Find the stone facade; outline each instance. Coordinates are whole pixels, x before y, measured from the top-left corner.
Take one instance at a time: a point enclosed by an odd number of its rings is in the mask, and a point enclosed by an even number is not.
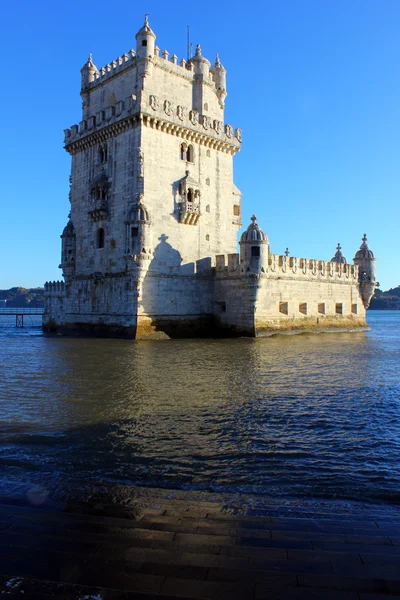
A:
[[[364,239],[353,266],[336,254],[330,263],[270,254],[268,239],[253,218],[240,243],[241,253],[236,255],[238,229],[241,225],[241,194],[233,182],[233,155],[240,150],[241,130],[225,122],[226,72],[218,57],[212,67],[197,45],[195,56],[186,61],[159,49],[146,17],[144,25],[136,35],[136,51],[132,50],[98,70],[90,56],[81,71],[82,121],[65,131],[65,147],[72,157],[70,197],[71,208],[70,219],[62,234],[62,267],[64,282],[46,283],[46,306],[42,325],[46,332],[85,333],[143,338],[148,337],[235,335],[265,335],[277,331],[366,327],[365,310],[375,289],[375,260]]]

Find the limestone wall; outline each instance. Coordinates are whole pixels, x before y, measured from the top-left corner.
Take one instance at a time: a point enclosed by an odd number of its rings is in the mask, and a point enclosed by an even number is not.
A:
[[[100,164],[98,146],[89,147],[72,155],[71,198],[71,217],[76,233],[76,274],[87,275],[97,271],[115,273],[125,270],[125,223],[130,207],[135,201],[139,188],[137,173],[137,151],[140,133],[139,128],[131,128],[108,140],[108,160],[105,164]],[[106,214],[102,220],[90,218],[89,211],[94,209],[96,203],[91,194],[91,186],[103,173],[109,182]],[[105,238],[103,248],[97,248],[96,238],[99,227],[104,228]]]
[[[353,265],[342,265],[330,262],[270,255],[268,268],[259,273],[243,272],[237,253],[227,256],[216,256],[215,309],[220,324],[233,331],[247,328],[249,335],[264,335],[275,331],[312,330],[320,330],[336,328],[348,329],[366,327],[365,317],[366,313],[359,291],[358,276],[358,268]]]
[[[43,327],[45,331],[51,332],[56,331],[65,332],[111,334],[134,337],[136,332],[137,296],[137,280],[129,274],[118,276],[103,276],[99,274],[91,277],[75,279],[70,285],[66,286],[61,282],[50,283],[45,285],[45,311],[43,319]]]

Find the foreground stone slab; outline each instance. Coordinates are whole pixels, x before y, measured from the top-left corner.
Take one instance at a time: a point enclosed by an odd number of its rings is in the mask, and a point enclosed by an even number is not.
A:
[[[279,517],[277,506],[260,514],[226,512],[226,503],[196,501],[182,493],[178,499],[158,498],[153,503],[147,498],[146,511],[123,507],[102,507],[83,504],[80,513],[77,505],[56,509],[0,504],[0,573],[0,598],[49,598],[102,600],[188,598],[199,600],[271,599],[280,600],[380,600],[400,595],[400,546],[394,544],[389,531],[399,529],[400,522],[378,521],[385,527],[385,535],[374,519],[341,519],[332,511],[332,519],[305,519],[303,511],[297,516]],[[364,533],[355,535],[356,521]]]

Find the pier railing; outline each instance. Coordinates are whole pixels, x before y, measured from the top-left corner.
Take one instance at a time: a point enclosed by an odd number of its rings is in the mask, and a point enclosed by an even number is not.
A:
[[[15,315],[16,319],[16,327],[24,327],[24,316],[39,315],[43,315],[44,311],[44,307],[34,307],[36,308],[28,307],[0,307],[0,316],[6,316]]]

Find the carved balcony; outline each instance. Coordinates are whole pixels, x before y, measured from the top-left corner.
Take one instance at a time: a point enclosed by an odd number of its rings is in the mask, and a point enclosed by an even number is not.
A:
[[[108,204],[107,200],[97,200],[94,204],[92,208],[88,212],[89,216],[91,217],[93,221],[98,221],[102,220],[107,219],[109,215]]]
[[[180,222],[186,224],[192,225],[196,225],[200,216],[200,203],[196,202],[185,200],[179,203],[179,210]]]

